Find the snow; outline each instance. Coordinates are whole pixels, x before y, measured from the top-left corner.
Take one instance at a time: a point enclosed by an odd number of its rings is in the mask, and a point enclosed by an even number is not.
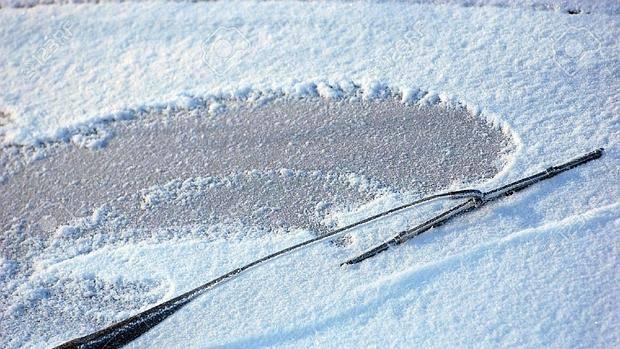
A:
[[[3,35],[12,39],[3,41],[11,55],[2,56],[2,65],[15,68],[5,71],[2,100],[3,110],[11,115],[20,115],[19,119],[5,127],[7,142],[31,144],[39,140],[67,136],[76,126],[99,119],[119,118],[121,112],[147,105],[157,105],[184,100],[189,96],[205,96],[236,91],[250,86],[257,90],[275,89],[293,90],[298,83],[325,79],[329,82],[354,81],[375,89],[377,80],[401,88],[421,87],[478,103],[485,103],[473,86],[490,82],[477,81],[475,76],[487,76],[489,68],[480,61],[494,62],[504,85],[485,98],[500,98],[501,91],[525,92],[532,86],[518,78],[531,71],[533,85],[563,73],[554,60],[553,47],[555,38],[569,29],[585,26],[606,46],[614,46],[613,35],[604,29],[613,25],[613,17],[602,15],[572,16],[551,12],[512,11],[494,8],[466,8],[419,5],[410,10],[406,4],[358,5],[330,3],[312,17],[299,16],[305,4],[275,4],[267,11],[252,3],[243,3],[230,10],[226,4],[130,4],[91,6],[36,7],[29,10],[3,10]],[[250,41],[251,47],[238,64],[226,68],[226,75],[215,72],[202,60],[204,41],[220,27],[237,27],[238,39]],[[599,51],[608,57],[585,61],[580,73],[598,69],[586,63],[613,59],[617,49]],[[423,36],[417,41],[400,41],[414,23]],[[538,73],[538,62],[552,68],[549,78]],[[336,25],[329,14],[343,11],[347,16]],[[468,95],[455,92],[462,83],[473,85]],[[457,79],[463,66],[469,67],[465,83]],[[395,65],[407,66],[407,74],[390,68]],[[401,12],[392,19],[384,16],[382,11]],[[502,47],[509,43],[514,56],[506,55]],[[139,6],[139,21],[132,14],[132,6]],[[106,25],[108,16],[114,17],[117,25]],[[439,31],[433,23],[451,23]],[[476,25],[486,17],[484,31]],[[322,29],[309,32],[307,28],[316,25]],[[387,7],[372,14],[372,7]],[[601,68],[599,74],[614,74]],[[441,50],[443,45],[459,49]],[[499,20],[504,12],[511,18]],[[23,32],[23,36],[15,37],[14,32]],[[334,43],[346,49],[334,49]],[[176,18],[183,18],[182,24],[177,23]],[[62,40],[54,39],[60,32]]]
[[[603,158],[481,209],[356,266],[341,268],[338,264],[412,223],[398,216],[352,231],[349,245],[322,243],[257,269],[206,294],[130,345],[134,347],[379,347],[452,347],[491,346],[580,348],[620,346],[619,293],[620,169],[620,81],[618,73],[620,22],[613,3],[592,6],[591,14],[573,15],[555,11],[535,11],[530,8],[392,3],[158,3],[44,6],[0,10],[0,63],[4,68],[0,86],[0,111],[9,118],[0,128],[5,148],[61,141],[104,147],[83,134],[113,120],[133,120],[140,110],[173,106],[191,109],[206,103],[214,115],[222,110],[221,99],[250,99],[280,94],[334,99],[359,87],[365,98],[380,98],[387,89],[400,93],[402,103],[459,103],[509,134],[515,146],[500,173],[481,184],[481,190],[506,183],[600,147],[606,148]],[[1,343],[6,347],[38,347],[54,345],[119,319],[207,281],[221,273],[310,236],[306,230],[254,234],[239,226],[210,227],[221,235],[199,231],[168,238],[138,239],[88,245],[70,227],[98,223],[107,213],[105,209],[58,227],[56,243],[35,259],[34,271],[26,284],[11,284],[20,261],[0,258],[0,282],[19,300],[3,313]],[[249,44],[244,55],[219,72],[202,60],[205,42],[221,26]],[[339,224],[406,202],[412,193],[386,196],[325,218]],[[58,331],[24,329],[29,307],[39,304],[65,316],[44,318]],[[99,307],[76,299],[57,298],[59,294],[113,294],[118,291],[121,303],[94,297]],[[96,322],[77,327],[66,324],[85,316]],[[429,218],[431,209],[414,213],[416,219]],[[63,240],[75,242],[68,252]],[[192,227],[159,227],[182,231]]]
[[[616,2],[612,0],[596,0],[592,1],[566,0],[533,0],[521,1],[497,0],[413,0],[412,3],[446,4],[472,6],[494,6],[503,7],[526,8],[541,10],[560,11],[574,14],[595,12],[611,14],[619,14],[620,8]],[[89,3],[112,2],[119,2],[116,0],[0,0],[0,7],[30,7],[39,5],[60,4],[74,4]]]

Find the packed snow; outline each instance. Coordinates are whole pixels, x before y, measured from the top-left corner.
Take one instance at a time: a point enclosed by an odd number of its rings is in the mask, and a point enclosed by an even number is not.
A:
[[[209,292],[132,343],[129,347],[475,347],[511,347],[603,348],[620,346],[620,274],[619,270],[620,192],[620,77],[618,69],[620,21],[612,3],[594,6],[575,16],[564,11],[538,11],[536,6],[513,7],[386,3],[159,3],[57,5],[0,9],[0,58],[4,75],[0,82],[1,185],[7,202],[25,202],[18,212],[4,212],[0,240],[0,302],[5,306],[0,317],[0,344],[4,347],[50,347],[105,326],[175,296],[254,259],[314,236],[309,222],[297,221],[289,230],[278,225],[264,230],[260,223],[180,220],[160,225],[155,214],[148,229],[126,229],[114,208],[123,208],[137,195],[145,200],[119,214],[156,207],[160,202],[190,202],[229,178],[226,173],[193,173],[169,180],[154,173],[136,190],[84,210],[55,206],[60,214],[38,223],[49,228],[45,236],[22,235],[41,208],[25,204],[40,201],[36,191],[28,201],[15,190],[17,178],[45,178],[47,162],[75,151],[95,159],[141,137],[126,137],[122,130],[183,121],[163,114],[180,110],[187,118],[226,123],[227,101],[270,104],[282,98],[323,100],[330,104],[356,95],[363,104],[399,96],[398,103],[420,109],[460,106],[489,129],[480,132],[503,135],[509,142],[498,152],[488,143],[481,146],[500,160],[485,175],[429,184],[432,192],[467,185],[490,189],[604,146],[604,157],[461,217],[357,266],[340,268],[339,263],[447,207],[441,202],[357,228],[343,241],[322,243],[274,261]],[[391,173],[388,160],[382,180],[336,169],[333,177],[317,176],[324,190],[342,193],[337,210],[314,205],[321,224],[340,226],[420,197],[425,189],[398,180],[403,162]],[[269,169],[234,168],[248,178],[301,182],[301,187],[316,188],[300,168],[280,166]],[[116,188],[99,181],[100,199]],[[461,160],[468,155],[448,148],[446,154]],[[375,191],[375,182],[393,189],[386,192]],[[261,180],[246,185],[262,193]],[[91,162],[94,179],[101,163]],[[44,198],[56,206],[64,198]],[[382,132],[399,123],[391,121]],[[412,161],[410,166],[430,166]]]

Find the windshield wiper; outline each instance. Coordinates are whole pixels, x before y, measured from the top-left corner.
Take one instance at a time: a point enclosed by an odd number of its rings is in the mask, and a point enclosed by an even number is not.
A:
[[[601,157],[603,152],[602,148],[558,166],[551,167],[544,171],[487,192],[472,189],[455,191],[429,196],[383,212],[317,237],[302,242],[271,254],[240,267],[174,298],[135,315],[129,318],[86,336],[74,339],[55,348],[118,348],[124,346],[148,331],[173,314],[185,305],[206,292],[234,278],[244,272],[285,255],[325,240],[337,237],[354,228],[423,203],[443,198],[452,199],[468,199],[463,203],[459,204],[415,227],[401,232],[383,243],[341,264],[342,265],[355,264],[374,256],[444,223],[455,217],[480,207],[489,202],[524,189],[542,180],[550,178],[575,167]]]
[[[558,166],[553,166],[541,172],[484,193],[479,196],[473,197],[465,202],[449,209],[421,224],[417,226],[399,233],[390,239],[373,248],[368,250],[357,256],[348,260],[340,265],[351,264],[355,264],[372,257],[388,249],[393,246],[399,245],[408,240],[430,229],[445,223],[455,217],[464,213],[480,207],[489,202],[505,196],[509,196],[538,182],[550,178],[575,167],[590,161],[601,157],[603,149],[601,148],[583,156]]]

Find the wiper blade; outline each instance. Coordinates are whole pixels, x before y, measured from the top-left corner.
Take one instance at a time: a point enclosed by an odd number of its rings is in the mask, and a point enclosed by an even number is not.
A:
[[[372,257],[388,249],[394,245],[398,245],[432,228],[442,224],[459,215],[479,207],[488,202],[524,189],[539,181],[550,178],[558,174],[602,156],[602,148],[556,167],[551,167],[544,171],[487,192],[473,189],[455,191],[434,195],[417,200],[380,213],[317,237],[305,241],[276,252],[233,270],[187,292],[135,315],[129,318],[98,331],[82,337],[74,339],[55,348],[119,348],[129,343],[154,327],[196,298],[208,291],[230,280],[247,271],[280,257],[322,241],[337,237],[354,228],[423,203],[443,198],[452,199],[469,199],[411,229],[403,231],[385,242],[341,264],[355,264]]]
[[[459,205],[455,206],[424,222],[419,225],[407,230],[401,232],[384,242],[341,264],[346,265],[356,264],[387,250],[393,246],[399,245],[406,241],[431,229],[445,223],[455,217],[480,207],[491,201],[495,200],[502,197],[511,195],[516,192],[524,189],[540,181],[551,178],[561,173],[600,157],[602,156],[603,149],[601,148],[558,166],[553,166],[543,171],[533,175],[516,181],[484,193],[479,197],[474,197]]]

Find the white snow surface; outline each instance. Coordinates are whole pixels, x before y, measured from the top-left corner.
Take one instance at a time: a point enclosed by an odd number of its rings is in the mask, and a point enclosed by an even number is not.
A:
[[[582,15],[514,8],[394,3],[236,3],[159,3],[45,6],[0,10],[0,60],[3,74],[0,84],[0,110],[10,118],[0,130],[4,144],[29,145],[67,139],[84,127],[107,120],[132,118],[132,110],[171,104],[191,108],[198,97],[244,97],[257,91],[277,91],[289,94],[317,93],[329,99],[356,83],[369,95],[385,86],[416,99],[419,91],[428,91],[425,101],[460,101],[510,134],[517,147],[502,172],[482,185],[488,189],[604,146],[603,158],[472,213],[352,268],[339,268],[340,262],[404,228],[398,219],[355,230],[353,244],[345,248],[326,243],[289,255],[208,293],[130,345],[134,347],[461,347],[504,347],[604,348],[620,346],[620,238],[620,147],[619,16],[602,12]],[[302,231],[263,237],[216,238],[212,240],[187,239],[109,246],[64,260],[43,256],[32,279],[91,278],[93,273],[106,280],[157,280],[165,286],[160,302],[207,281],[232,268],[309,237]],[[229,30],[237,46],[232,60],[215,60],[205,41],[219,30]],[[84,333],[77,327],[74,332],[5,340],[8,346],[41,347],[54,345]],[[397,195],[365,205],[335,218],[343,222],[403,203]],[[10,274],[11,261],[2,259],[0,272]],[[33,56],[43,60],[31,65]],[[36,289],[27,296],[36,299]]]
[[[613,0],[590,0],[586,1],[582,0],[411,0],[410,3],[429,4],[444,4],[472,6],[491,6],[506,7],[525,8],[543,10],[560,11],[578,13],[588,13],[595,12],[613,14],[618,14],[620,11],[620,4]],[[60,4],[76,4],[91,3],[114,2],[120,2],[125,0],[0,0],[0,7],[30,7],[39,5]],[[135,1],[146,1],[144,0],[132,0]],[[184,0],[175,0],[179,2]]]

